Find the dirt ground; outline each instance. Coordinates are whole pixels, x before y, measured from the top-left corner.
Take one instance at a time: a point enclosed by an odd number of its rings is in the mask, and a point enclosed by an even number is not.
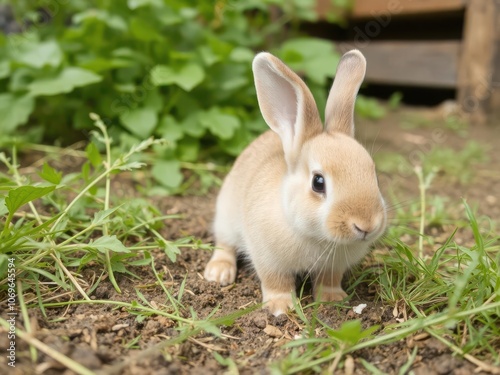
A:
[[[174,322],[165,317],[151,316],[140,322],[127,311],[102,305],[75,305],[68,308],[47,309],[48,319],[44,319],[40,311],[32,308],[30,315],[36,328],[36,338],[87,367],[108,374],[220,374],[227,370],[215,360],[212,352],[231,357],[237,364],[241,374],[267,374],[266,365],[284,356],[289,351],[282,346],[302,333],[303,324],[294,318],[285,316],[275,317],[262,310],[258,310],[238,319],[232,327],[222,328],[223,337],[219,338],[203,333],[179,345],[174,345],[161,352],[150,353],[146,350],[164,340],[178,336]],[[176,263],[170,262],[162,251],[155,252],[155,266],[170,276],[165,280],[175,294],[186,276],[185,292],[182,301],[189,317],[189,307],[193,308],[200,318],[206,317],[217,305],[221,304],[220,315],[261,302],[260,284],[250,268],[239,269],[236,283],[229,287],[221,288],[204,280],[201,274],[211,254],[203,250],[184,250]],[[486,148],[489,161],[477,166],[472,182],[466,184],[452,182],[439,173],[428,195],[438,194],[450,197],[448,204],[459,207],[462,196],[478,207],[478,212],[500,222],[500,154],[498,147],[500,127],[496,126],[471,127],[467,137],[458,136],[456,132],[443,128],[442,145],[460,150],[469,139],[476,139]],[[415,374],[472,374],[476,366],[455,356],[438,340],[420,334],[391,344],[356,352],[351,358],[354,370],[337,370],[341,373],[367,374],[361,362],[362,357],[385,373],[396,374],[408,359],[413,347],[418,346],[418,355],[412,367]],[[436,142],[435,127],[407,130],[400,126],[401,114],[396,113],[376,122],[364,120],[357,120],[357,130],[363,143],[374,152],[396,151],[405,156],[417,151],[426,152],[426,147]],[[157,202],[164,213],[182,213],[185,219],[166,222],[163,234],[168,238],[178,238],[190,234],[205,241],[213,241],[210,231],[216,192],[207,195],[163,198]],[[355,318],[351,307],[366,302],[367,307],[360,316],[364,326],[395,324],[394,307],[377,302],[376,289],[360,283],[353,298],[342,305],[320,307],[317,313],[322,320],[334,327],[338,327],[345,321]],[[134,289],[138,287],[148,300],[159,305],[166,303],[164,293],[156,284],[150,266],[133,269],[142,279],[137,280],[124,275],[117,275],[122,294],[117,294],[109,282],[102,282],[91,298],[128,302],[138,299]],[[9,374],[72,374],[52,359],[40,353],[38,364],[31,364],[27,345],[18,339],[16,369],[9,369]],[[381,177],[381,185],[386,194],[392,189],[397,198],[393,204],[403,204],[419,195],[415,176],[385,175]],[[83,271],[83,277],[89,279],[95,276],[95,270],[88,268]],[[457,241],[468,242],[470,234],[458,232]],[[125,344],[140,336],[135,349],[126,349]],[[6,347],[6,334],[0,333],[0,348]],[[436,116],[437,111],[421,111],[421,116]],[[0,358],[0,368],[6,369],[6,358],[4,354]]]

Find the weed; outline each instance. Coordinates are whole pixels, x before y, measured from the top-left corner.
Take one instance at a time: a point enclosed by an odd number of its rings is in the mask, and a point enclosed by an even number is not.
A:
[[[463,117],[451,114],[446,116],[443,119],[439,119],[439,122],[443,128],[453,131],[458,134],[462,137],[466,137],[468,133],[468,129],[469,125],[463,118]],[[435,127],[436,123],[436,119],[427,118],[420,115],[409,115],[402,121],[401,125],[404,129],[408,129],[429,128]]]
[[[77,276],[68,267],[82,267],[91,262],[102,264],[115,288],[120,291],[113,274],[117,272],[128,272],[124,265],[124,260],[141,255],[144,245],[125,246],[126,239],[131,236],[142,238],[148,233],[153,233],[151,242],[162,245],[166,252],[172,251],[173,244],[160,236],[153,226],[166,218],[162,216],[152,219],[150,213],[156,209],[146,205],[140,213],[134,203],[123,203],[111,208],[111,178],[118,172],[142,168],[144,163],[131,159],[148,148],[164,141],[149,139],[133,147],[127,152],[112,160],[111,151],[111,140],[102,121],[94,114],[95,123],[101,133],[93,132],[95,139],[104,145],[106,152],[104,161],[96,151],[96,147],[87,147],[86,155],[88,159],[83,165],[79,174],[63,177],[61,173],[45,163],[39,175],[43,181],[34,183],[29,176],[21,176],[18,169],[16,147],[12,151],[12,161],[0,153],[0,159],[6,166],[16,185],[6,188],[7,194],[3,197],[8,213],[2,225],[0,252],[0,263],[4,265],[10,255],[16,257],[17,271],[26,282],[36,283],[40,276],[47,278],[66,290],[70,285],[78,291],[84,299],[89,299]],[[138,214],[135,222],[128,222],[129,230],[122,225],[124,221],[132,219],[127,213],[131,211]],[[37,208],[35,202],[43,197],[46,206]],[[104,182],[104,190],[97,189],[100,182]],[[29,207],[29,211],[20,210],[26,203]],[[71,199],[67,199],[71,195],[77,195]],[[55,267],[48,266],[55,262]],[[6,284],[4,279],[0,285]]]
[[[164,316],[176,322],[180,333],[178,337],[164,342],[157,346],[155,350],[182,342],[201,332],[209,332],[217,336],[221,335],[219,326],[233,324],[234,320],[259,307],[258,305],[220,317],[213,317],[218,311],[217,306],[205,319],[199,319],[196,312],[183,306],[181,302],[185,286],[185,280],[180,284],[176,297],[164,284],[163,275],[156,270],[152,250],[162,249],[170,260],[174,262],[181,248],[211,249],[211,247],[191,237],[171,241],[163,237],[159,231],[164,221],[177,219],[176,215],[161,216],[157,209],[144,199],[130,200],[112,194],[113,180],[119,178],[120,172],[137,170],[144,167],[141,157],[147,149],[163,142],[152,138],[132,147],[127,151],[116,154],[106,128],[97,115],[91,115],[99,132],[93,132],[94,139],[102,145],[105,151],[104,158],[98,152],[98,145],[91,143],[79,157],[85,157],[79,172],[65,175],[45,162],[38,174],[41,181],[35,182],[33,177],[21,174],[18,166],[16,147],[12,151],[12,159],[0,153],[0,159],[6,166],[11,177],[2,174],[4,195],[0,198],[5,204],[0,235],[0,288],[6,289],[9,280],[5,277],[9,260],[14,259],[17,282],[17,295],[25,329],[18,328],[15,334],[30,345],[31,360],[36,363],[39,350],[79,374],[93,374],[88,369],[31,336],[32,330],[27,308],[37,307],[46,317],[46,309],[83,304],[103,304],[126,310],[139,321],[153,315]],[[156,279],[156,285],[164,291],[165,304],[154,305],[136,288],[137,301],[125,302],[106,300],[92,300],[89,296],[107,276],[116,290],[120,292],[114,273],[124,273],[134,277],[133,266],[149,266]],[[97,265],[97,273],[102,272],[97,279],[89,281],[82,279],[79,271],[90,264]],[[52,302],[53,297],[61,289],[72,294],[79,293],[81,298],[62,302]],[[135,348],[140,336],[122,344],[127,348]],[[8,322],[0,317],[0,325],[8,329]],[[29,301],[24,301],[26,293],[35,294]],[[145,351],[144,356],[156,351]]]
[[[307,329],[308,335],[285,345],[293,349],[287,356],[271,365],[275,373],[301,373],[307,371],[318,372],[335,370],[347,355],[362,349],[391,343],[405,337],[409,337],[423,331],[443,342],[448,348],[485,371],[497,373],[496,367],[487,363],[500,364],[500,356],[496,343],[500,331],[497,322],[500,311],[500,274],[499,270],[500,236],[490,233],[481,232],[477,219],[465,200],[463,204],[468,225],[475,242],[469,247],[459,245],[453,241],[454,233],[429,256],[424,256],[421,250],[421,243],[412,248],[395,237],[389,236],[387,242],[392,249],[392,254],[384,253],[377,254],[377,262],[383,266],[379,273],[369,269],[354,277],[377,287],[382,304],[395,306],[404,312],[405,319],[399,323],[386,326],[378,331],[379,326],[370,326],[363,330],[359,320],[348,320],[336,330],[319,320],[313,312],[309,312],[313,319],[307,320],[304,309],[297,310],[297,315],[310,327],[321,327],[320,331]],[[403,374],[411,368],[417,353],[415,349],[399,372]],[[374,365],[362,360],[364,367],[372,373],[381,373]],[[429,184],[422,183],[422,194],[424,198]],[[425,238],[426,234],[420,233],[421,238]],[[421,174],[421,182],[426,181]]]
[[[468,141],[462,149],[458,151],[448,147],[438,146],[434,146],[427,153],[418,154],[417,159],[411,161],[399,153],[393,152],[379,152],[374,157],[378,170],[382,173],[405,176],[411,175],[416,165],[421,165],[425,176],[433,172],[450,182],[459,182],[463,184],[470,182],[474,176],[474,166],[488,160],[484,145],[481,145],[475,141]]]

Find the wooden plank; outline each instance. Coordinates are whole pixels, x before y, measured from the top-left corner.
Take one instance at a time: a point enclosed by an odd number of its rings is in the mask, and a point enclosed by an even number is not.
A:
[[[355,0],[354,7],[352,13],[352,18],[371,18],[383,15],[407,15],[446,12],[462,10],[466,7],[467,0]]]
[[[493,59],[493,76],[491,85],[492,91],[492,98],[490,103],[490,107],[492,110],[491,118],[492,120],[500,118],[500,34],[500,30],[498,30],[496,34],[498,38],[495,43],[495,55]],[[497,18],[497,27],[500,23],[500,15]],[[500,125],[497,119],[495,125]]]
[[[463,44],[458,75],[458,99],[461,109],[469,114],[474,122],[485,122],[487,118],[487,113],[493,110],[495,105],[500,104],[500,69],[499,65],[500,59],[499,43],[500,27],[500,5],[499,1],[483,0],[470,0],[465,17]]]
[[[355,0],[353,8],[350,14],[346,14],[346,9],[337,7],[333,5],[331,0],[316,0],[316,11],[321,19],[328,19],[334,15],[337,17],[344,17],[347,15],[355,19],[378,18],[382,17],[384,20],[393,16],[402,15],[409,15],[435,13],[458,11],[465,9],[468,0]]]
[[[365,45],[359,45],[347,43],[343,43],[336,45],[339,52],[343,53],[352,48],[358,48],[365,56],[367,60],[367,69],[365,81],[370,83],[404,85],[443,88],[455,88],[457,83],[457,74],[458,60],[460,53],[460,41],[386,41],[382,42],[371,42]]]

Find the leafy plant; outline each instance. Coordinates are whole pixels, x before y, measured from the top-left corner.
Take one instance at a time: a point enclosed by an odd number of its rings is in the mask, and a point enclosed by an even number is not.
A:
[[[400,107],[402,99],[403,99],[403,94],[399,91],[395,91],[388,99],[388,106],[392,111],[396,110]]]
[[[125,152],[114,155],[106,128],[98,116],[92,115],[99,132],[92,132],[95,142],[101,143],[105,149],[104,159],[98,151],[95,143],[90,143],[80,157],[86,158],[79,172],[64,174],[45,162],[38,175],[43,181],[35,182],[32,177],[20,174],[17,163],[17,153],[14,146],[11,158],[0,152],[0,161],[7,167],[9,175],[1,174],[0,179],[4,193],[0,196],[2,220],[0,224],[0,286],[5,287],[7,282],[5,276],[9,258],[15,259],[17,273],[34,289],[39,279],[44,278],[65,289],[76,289],[85,300],[90,299],[72,269],[81,269],[92,263],[101,265],[116,289],[120,290],[114,276],[116,272],[135,276],[128,267],[150,264],[151,260],[150,250],[160,248],[174,262],[180,247],[193,247],[208,248],[208,246],[189,239],[167,240],[159,232],[162,221],[177,218],[171,215],[162,216],[154,206],[142,199],[124,201],[113,204],[119,197],[111,195],[112,178],[121,172],[139,169],[145,165],[140,159],[140,155],[147,149],[164,142],[150,138],[135,145]],[[130,243],[129,238],[137,239]]]
[[[0,87],[4,93],[0,95],[0,132],[4,135],[3,142],[12,141],[6,134],[13,134],[23,123],[44,129],[45,138],[62,138],[67,143],[82,137],[93,126],[86,115],[90,112],[100,113],[112,136],[121,142],[137,141],[156,136],[168,139],[169,147],[156,150],[156,159],[165,160],[155,165],[153,175],[168,191],[176,191],[184,181],[179,168],[189,168],[189,163],[210,158],[218,160],[237,155],[255,136],[266,128],[257,107],[250,64],[256,50],[272,50],[304,75],[321,102],[325,100],[326,85],[332,77],[339,57],[330,42],[299,36],[298,20],[315,20],[315,0],[255,0],[202,2],[194,1],[132,0],[120,2],[82,0],[77,2],[35,3],[22,1],[12,4],[23,29],[21,34],[0,35]],[[40,140],[39,132],[32,135],[34,140]],[[287,42],[276,48],[285,37]]]
[[[359,96],[356,101],[355,107],[356,113],[363,117],[371,119],[379,119],[385,116],[386,112],[385,108],[378,103],[376,99],[367,97]]]

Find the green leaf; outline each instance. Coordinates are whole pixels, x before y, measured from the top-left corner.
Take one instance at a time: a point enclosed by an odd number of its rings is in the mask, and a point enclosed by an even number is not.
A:
[[[173,188],[179,187],[183,179],[183,176],[180,170],[180,165],[178,161],[174,160],[160,160],[155,163],[152,169],[152,174],[155,179],[159,182],[166,187]]]
[[[179,69],[175,69],[169,66],[163,65],[157,65],[150,71],[152,83],[157,86],[166,86],[175,84],[186,91],[190,91],[204,80],[205,76],[205,72],[199,65],[192,63],[188,63]]]
[[[113,214],[116,210],[120,208],[120,206],[118,206],[105,210],[103,210],[99,211],[94,214],[94,218],[91,223],[92,226],[98,226],[108,222],[109,220],[109,216]]]
[[[371,119],[379,119],[385,116],[386,112],[385,108],[379,104],[377,100],[373,98],[368,98],[364,96],[360,95],[357,98],[355,105],[355,109],[356,113],[363,117]]]
[[[0,197],[0,216],[3,216],[8,213],[8,210],[5,204],[5,197]]]
[[[360,320],[352,320],[344,322],[338,330],[329,330],[328,335],[337,339],[342,342],[351,346],[359,342],[359,341],[372,335],[379,327],[378,325],[372,326],[363,331],[362,326]]]
[[[159,0],[128,0],[127,3],[128,7],[132,10],[134,10],[141,7],[150,5],[153,6],[161,6],[163,1]]]
[[[117,239],[116,235],[108,236],[103,236],[99,238],[94,241],[91,240],[89,244],[85,247],[95,249],[103,253],[110,251],[127,253],[131,251],[126,247],[125,247],[121,241]]]
[[[223,113],[218,107],[213,107],[208,111],[201,115],[199,119],[200,123],[205,127],[210,130],[211,133],[222,139],[230,139],[234,134],[236,129],[240,127],[241,123],[238,117],[229,114]]]
[[[153,89],[149,87],[148,88],[148,92],[146,97],[144,101],[144,107],[148,107],[152,108],[155,112],[159,112],[163,109],[164,105],[163,99],[159,91],[159,89]]]
[[[51,78],[43,78],[35,81],[28,85],[28,88],[32,96],[50,95],[54,95],[71,92],[77,87],[85,86],[102,81],[102,77],[90,71],[81,68],[73,67],[68,67],[64,69],[57,75]]]
[[[85,150],[87,158],[90,162],[94,168],[100,166],[102,162],[102,158],[99,151],[97,147],[94,143],[89,143],[86,148]]]
[[[235,133],[232,138],[226,140],[222,140],[218,143],[222,149],[230,155],[237,156],[241,153],[246,146],[254,139],[248,129],[244,127],[239,127]]]
[[[147,165],[146,164],[146,163],[135,161],[133,161],[119,166],[115,168],[115,170],[128,171],[130,171],[136,169],[140,169]]]
[[[130,266],[143,266],[151,264],[152,258],[143,258],[145,259],[140,259],[132,261],[128,261],[127,264]]]
[[[231,98],[234,94],[234,92],[238,92],[244,87],[252,84],[247,73],[248,73],[248,67],[240,64],[229,63],[231,64],[218,64],[216,68],[212,72],[211,78],[217,83],[218,91],[214,93],[214,96],[226,97]],[[252,65],[248,63],[248,66]]]
[[[62,62],[63,54],[57,42],[52,40],[44,42],[25,40],[18,40],[17,43],[11,43],[12,50],[11,55],[13,60],[19,63],[21,63],[37,69],[41,68],[45,66],[58,67]]]
[[[69,288],[69,286],[64,280],[59,278],[58,274],[54,274],[43,269],[39,268],[31,267],[27,266],[23,269],[26,271],[40,274],[41,275],[54,283],[54,284],[66,289],[67,288]]]
[[[209,46],[203,45],[198,48],[198,52],[199,52],[201,58],[206,66],[210,66],[214,64],[219,61],[220,61],[220,57],[215,54]]]
[[[58,172],[47,163],[43,163],[42,171],[37,174],[43,179],[53,184],[57,185],[61,182],[62,178],[62,172]]]
[[[219,327],[209,321],[206,321],[201,324],[200,325],[201,328],[208,333],[213,335],[217,337],[221,337],[221,331]]]
[[[179,247],[174,244],[170,242],[168,242],[164,244],[164,251],[168,258],[173,262],[177,261],[176,260],[177,255],[181,254],[180,253],[180,251]]]
[[[121,17],[115,14],[111,14],[103,9],[98,9],[94,8],[86,10],[82,12],[78,13],[73,16],[73,24],[77,25],[94,21],[98,21],[106,24],[109,28],[114,29],[121,32],[127,32],[127,24],[125,20]]]
[[[111,268],[113,272],[128,273],[129,273],[121,260],[118,260],[113,257],[112,259],[111,257],[111,263],[110,261]]]
[[[308,61],[304,62],[303,67],[304,71],[307,75],[308,79],[312,81],[321,85],[324,85],[327,79],[333,77],[335,73],[335,68],[340,60],[340,56],[336,54],[332,53],[332,54],[320,56],[313,58]]]
[[[4,60],[5,61],[0,61],[0,79],[2,79],[8,77],[10,73],[10,61]]]
[[[129,110],[120,116],[120,120],[124,127],[134,134],[141,138],[146,138],[150,136],[153,132],[157,124],[158,120],[157,113],[154,108],[150,107],[143,107]]]
[[[167,12],[160,12],[157,14],[157,18],[160,23],[164,26],[168,26],[170,27],[182,23],[183,19],[179,13],[174,12],[170,11],[165,11]]]
[[[301,71],[305,73],[309,79],[319,84],[324,85],[327,78],[333,77],[337,66],[341,56],[334,50],[333,44],[329,41],[316,38],[303,38],[291,39],[284,43],[279,54],[285,62],[293,69],[297,71]]]
[[[55,186],[42,187],[30,186],[22,186],[15,189],[10,190],[8,195],[5,200],[5,204],[7,207],[11,215],[17,211],[21,206],[46,195],[55,190]]]
[[[79,66],[85,69],[90,70],[94,72],[101,72],[118,68],[128,67],[133,65],[133,62],[129,60],[117,58],[94,58],[79,62]],[[120,85],[116,83],[115,87],[120,87]],[[131,85],[134,89],[135,89],[135,85]]]
[[[6,278],[9,260],[9,258],[8,256],[4,254],[0,254],[0,278],[3,280],[7,279]]]
[[[202,125],[198,118],[204,114],[196,112],[187,117],[181,124],[183,132],[193,137],[197,138],[201,138],[205,134],[206,130]]]
[[[388,101],[388,105],[391,110],[395,110],[399,108],[400,105],[403,98],[403,96],[402,92],[398,91],[396,91],[389,97]]]
[[[7,93],[4,94],[0,94],[0,133],[10,133],[20,125],[26,123],[35,106],[35,102],[34,98],[29,96],[30,95],[20,96]]]
[[[81,174],[84,181],[88,183],[90,178],[90,161],[89,163],[88,161],[84,163],[81,168]]]
[[[169,142],[169,145],[175,147],[178,140],[182,139],[184,135],[183,132],[182,126],[178,123],[174,117],[170,115],[166,115],[161,119],[160,124],[158,128],[158,133]]]
[[[255,54],[251,49],[243,47],[236,47],[231,51],[230,56],[229,56],[232,61],[246,63],[246,62],[250,62],[254,59]]]
[[[150,42],[158,41],[156,42],[163,42],[162,34],[158,33],[158,29],[155,24],[151,22],[151,19],[147,19],[138,17],[134,17],[130,19],[130,30],[134,38],[139,41]]]
[[[200,144],[199,140],[191,138],[185,138],[180,140],[178,144],[177,152],[178,160],[189,162],[195,162],[198,158],[200,148]]]

